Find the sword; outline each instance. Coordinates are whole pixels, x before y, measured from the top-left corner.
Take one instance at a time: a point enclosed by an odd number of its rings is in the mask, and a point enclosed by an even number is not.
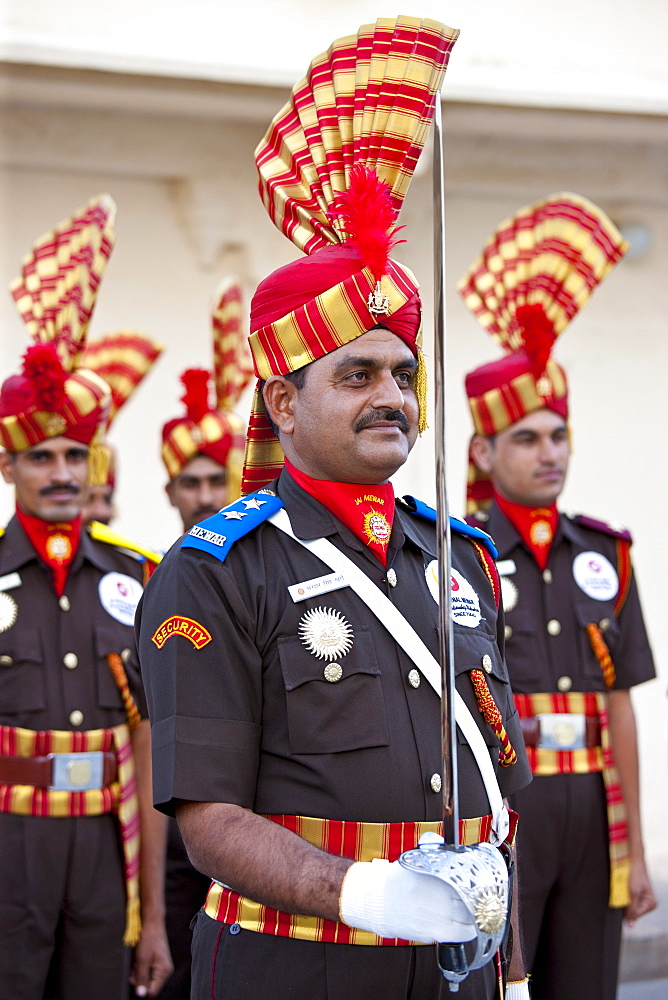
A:
[[[479,968],[491,959],[501,943],[505,926],[508,901],[508,875],[505,861],[500,851],[488,843],[462,847],[459,840],[458,750],[454,707],[455,701],[455,667],[452,621],[451,576],[451,542],[445,459],[446,416],[445,341],[445,219],[441,107],[440,93],[436,93],[433,123],[434,293],[435,415],[436,506],[437,510],[437,550],[439,573],[439,647],[442,687],[441,712],[442,766],[442,797],[445,844],[436,843],[431,835],[421,838],[419,848],[401,854],[400,863],[409,869],[440,878],[456,891],[469,910],[476,933],[474,954],[470,958],[463,943],[440,943],[437,948],[438,964],[452,992],[457,992],[460,984],[473,969]]]

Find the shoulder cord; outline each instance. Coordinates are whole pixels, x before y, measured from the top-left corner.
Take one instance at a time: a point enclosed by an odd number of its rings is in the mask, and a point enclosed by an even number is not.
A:
[[[410,624],[392,603],[347,556],[326,539],[322,538],[308,541],[296,538],[286,511],[281,509],[269,519],[270,523],[308,550],[333,570],[344,574],[348,585],[367,606],[420,670],[440,698],[441,694],[441,673],[440,666]],[[457,724],[465,737],[475,757],[489,799],[492,817],[492,843],[501,843],[507,838],[509,827],[508,811],[505,806],[485,741],[474,719],[459,693],[455,690],[455,715]]]
[[[586,625],[586,631],[593,651],[601,667],[607,689],[613,688],[616,678],[616,670],[599,624],[591,622]],[[630,586],[632,573],[630,557],[630,543],[622,539],[618,539],[616,543],[617,559],[617,567],[619,582],[619,587],[614,607],[614,617],[618,617],[622,610],[626,601]]]

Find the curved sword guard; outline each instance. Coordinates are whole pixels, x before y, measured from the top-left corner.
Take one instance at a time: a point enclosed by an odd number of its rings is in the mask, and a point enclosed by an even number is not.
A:
[[[493,958],[503,939],[507,921],[509,900],[508,870],[502,852],[487,842],[457,847],[423,840],[418,848],[403,853],[399,859],[400,864],[409,870],[439,878],[453,889],[467,908],[476,932],[474,957],[468,960],[464,944],[440,943],[438,949],[439,964],[452,992],[456,992],[470,971],[480,968]]]

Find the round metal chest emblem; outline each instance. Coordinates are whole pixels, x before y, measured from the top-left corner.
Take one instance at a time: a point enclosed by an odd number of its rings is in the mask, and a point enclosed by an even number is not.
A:
[[[333,609],[319,607],[306,612],[301,619],[298,629],[301,640],[309,651],[318,658],[329,661],[338,659],[346,655],[353,645],[353,631],[351,626],[339,612]]]

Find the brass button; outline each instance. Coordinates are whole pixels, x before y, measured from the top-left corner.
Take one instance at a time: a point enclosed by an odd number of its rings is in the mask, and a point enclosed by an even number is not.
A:
[[[504,636],[506,641],[507,641],[511,638],[513,634],[513,630],[511,626],[507,625],[505,625],[504,630]]]
[[[481,661],[482,666],[486,673],[490,673],[492,670],[492,657],[488,654],[484,654]]]
[[[560,676],[557,681],[557,687],[560,692],[565,692],[569,691],[572,687],[572,679],[566,675]]]
[[[334,663],[330,663],[325,668],[323,673],[325,678],[328,682],[334,683],[339,681],[343,674],[342,667],[338,664]]]
[[[434,773],[431,777],[430,782],[430,786],[433,792],[438,793],[441,791],[442,785],[442,781],[440,773]]]
[[[131,654],[131,648],[126,648],[122,650],[120,655],[123,663],[127,663],[130,658]]]
[[[65,667],[69,669],[75,669],[78,665],[78,658],[76,654],[72,652],[67,652],[63,657],[63,663]]]
[[[69,598],[63,594],[59,599],[59,605],[62,611],[66,612],[69,611],[71,606]]]
[[[84,717],[83,712],[79,710],[74,710],[70,713],[69,718],[70,724],[73,726],[79,726],[82,724]]]
[[[476,510],[473,516],[477,520],[482,523],[486,523],[489,519],[489,514],[484,510]]]
[[[416,669],[411,669],[408,674],[408,681],[411,687],[415,688],[419,688],[421,683],[421,679],[419,671]]]
[[[560,622],[556,619],[552,619],[547,622],[546,628],[549,634],[554,637],[559,635],[562,627]]]
[[[390,586],[394,588],[397,584],[397,576],[395,570],[392,568],[390,568],[387,573],[387,581]]]
[[[5,666],[11,666],[13,663],[13,659],[10,655],[4,654],[0,656],[0,665]]]
[[[550,569],[546,568],[542,574],[543,581],[547,584],[551,584],[553,581],[553,575]]]
[[[611,622],[609,618],[604,618],[600,620],[599,625],[601,631],[605,632],[610,626]]]

